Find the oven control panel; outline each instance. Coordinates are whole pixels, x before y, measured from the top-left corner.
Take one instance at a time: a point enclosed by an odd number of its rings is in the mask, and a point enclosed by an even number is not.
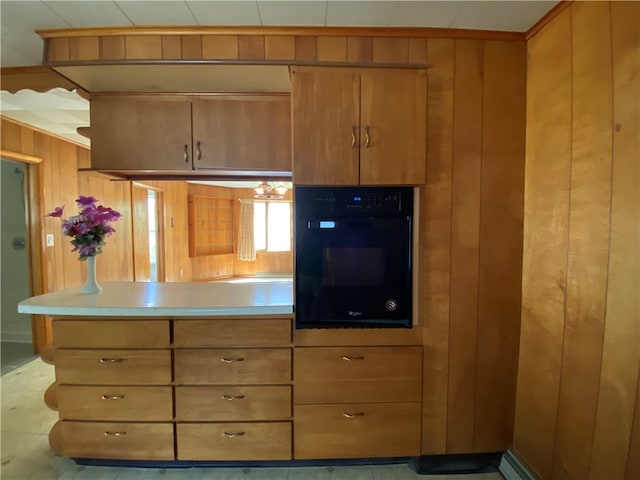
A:
[[[413,192],[411,187],[378,187],[343,186],[339,187],[297,187],[295,193],[295,203],[298,208],[302,205],[302,209],[310,216],[329,215],[369,215],[384,214],[388,215],[401,214],[411,214],[413,206]]]

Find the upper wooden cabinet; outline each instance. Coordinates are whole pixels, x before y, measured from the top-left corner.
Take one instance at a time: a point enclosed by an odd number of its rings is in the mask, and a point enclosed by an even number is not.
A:
[[[325,184],[329,185],[352,184],[372,185],[387,184],[421,184],[425,182],[426,154],[427,81],[425,70],[399,70],[381,69],[359,70],[344,68],[296,67],[292,70],[293,176],[295,184]]]
[[[198,97],[162,96],[105,96],[96,96],[91,102],[91,163],[93,168],[103,170],[137,170],[172,171],[222,169],[291,172],[290,101],[288,96],[263,96],[259,95]]]

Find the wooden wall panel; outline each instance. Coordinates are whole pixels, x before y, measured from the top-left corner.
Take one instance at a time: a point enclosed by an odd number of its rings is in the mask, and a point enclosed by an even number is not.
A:
[[[238,52],[239,58],[254,60],[264,60],[265,56],[265,43],[264,36],[256,35],[240,35],[238,38]]]
[[[272,60],[291,60],[295,59],[295,36],[280,35],[278,36],[265,36],[265,59]]]
[[[424,349],[423,356],[423,383],[422,454],[441,454],[446,452],[448,370],[449,322],[451,235],[452,158],[454,90],[454,41],[446,39],[428,39],[427,54],[433,66],[428,76],[427,145],[427,188],[421,198],[420,210],[423,214],[419,257],[422,264],[420,283],[420,322],[423,326]]]
[[[347,42],[347,62],[373,62],[373,37],[348,37]]]
[[[603,355],[595,424],[594,441],[589,476],[593,480],[606,477],[623,478],[626,470],[625,462],[629,449],[637,393],[638,369],[640,362],[640,303],[638,299],[640,288],[640,114],[640,5],[636,2],[616,2],[610,4],[612,29],[613,85],[613,133],[610,238]]]
[[[296,36],[295,41],[295,59],[301,61],[316,61],[317,57],[317,42],[315,37]]]
[[[220,36],[203,36],[203,48],[202,55],[204,59],[238,59],[238,35],[222,35]]]
[[[530,461],[540,478],[550,478],[555,438],[564,327],[564,304],[565,300],[571,156],[571,43],[566,41],[570,33],[570,14],[567,9],[547,27],[529,42],[527,121],[524,239],[523,256],[521,334],[518,378],[527,380],[518,384],[514,444],[515,450]]]
[[[173,35],[162,35],[161,39],[162,51],[162,59],[177,59],[182,58],[182,40],[181,36]]]
[[[69,44],[69,61],[76,61],[91,60],[99,57],[100,53],[100,46],[99,37],[95,36],[88,36],[86,37],[79,37],[70,39]]]
[[[461,453],[473,451],[476,379],[479,253],[480,205],[480,186],[482,163],[481,149],[482,137],[483,42],[474,40],[455,40],[455,76],[454,83],[455,93],[453,117],[455,121],[453,133],[453,157],[451,237],[451,296],[450,319],[447,450]]]
[[[181,57],[189,59],[202,59],[203,54],[202,49],[202,35],[185,35],[180,37],[181,45]],[[165,53],[163,49],[163,55],[166,55],[166,51]]]
[[[108,37],[100,37],[100,58],[106,60],[119,60],[125,58],[125,36],[110,36]]]
[[[639,268],[640,218],[640,124],[637,106],[640,102],[640,6],[634,2],[575,2],[529,41],[529,78],[527,137],[527,182],[521,351],[514,446],[522,458],[543,479],[581,479],[637,478],[640,474],[639,380],[640,366],[640,277]],[[559,207],[553,211],[550,201],[555,192]],[[559,158],[564,170],[553,168]],[[550,221],[556,233],[548,231]],[[566,275],[566,293],[562,290]]]
[[[480,206],[480,231],[479,284],[476,392],[474,447],[477,451],[503,451],[511,442],[513,431],[520,318],[524,162],[525,128],[526,60],[524,44],[489,41],[484,45],[484,79],[482,131],[482,172]]]
[[[133,35],[125,37],[125,51],[126,59],[162,59],[162,39],[161,35]]]
[[[409,62],[409,38],[386,38],[373,38],[373,61],[376,63],[390,63],[405,64]]]
[[[341,36],[328,36],[326,37],[318,37],[316,41],[317,43],[317,61],[340,62],[346,62],[347,58],[347,37]]]
[[[603,3],[585,4],[578,2],[571,7],[572,19],[572,57],[573,79],[572,130],[572,163],[565,333],[555,457],[552,473],[554,478],[588,478],[594,428],[594,422],[585,420],[595,418],[600,377],[606,297],[611,185],[611,65],[610,24],[601,20],[608,17],[608,5]]]

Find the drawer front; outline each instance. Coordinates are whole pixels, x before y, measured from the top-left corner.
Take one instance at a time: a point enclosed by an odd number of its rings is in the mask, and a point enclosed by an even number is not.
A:
[[[291,349],[175,349],[175,381],[179,384],[274,384],[291,382]]]
[[[118,421],[172,421],[173,417],[172,387],[168,386],[92,386],[60,385],[57,389],[58,408],[60,419]]]
[[[177,448],[177,460],[286,460],[291,459],[291,422],[273,422],[271,423],[220,423],[176,424]]]
[[[277,420],[291,420],[291,386],[233,386],[176,386],[176,420],[181,421],[234,421]]]
[[[397,403],[395,404],[355,404],[333,405],[302,405],[294,407],[294,459],[328,458],[349,458],[411,456],[420,455],[421,427],[421,403]]]
[[[184,346],[281,346],[290,345],[292,340],[291,325],[291,319],[266,319],[262,320],[256,319],[211,319],[209,320],[178,320],[174,322],[174,344],[179,347]]]
[[[170,342],[169,320],[79,320],[58,319],[53,321],[52,329],[54,346],[58,347],[79,348],[155,348],[168,347]]]
[[[294,403],[300,404],[378,402],[382,403],[397,402],[417,402],[421,400],[422,378],[422,348],[415,346],[401,346],[397,347],[318,347],[296,348],[294,352]]]
[[[60,423],[61,431],[63,454],[68,457],[133,460],[175,460],[173,424],[168,423],[138,423],[84,422],[64,421]]]
[[[55,368],[57,381],[61,384],[111,385],[163,385],[171,383],[171,350],[85,350],[57,349],[55,353]]]

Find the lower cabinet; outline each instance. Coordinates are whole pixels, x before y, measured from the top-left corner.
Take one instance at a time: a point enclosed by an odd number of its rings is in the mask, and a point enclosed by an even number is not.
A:
[[[88,318],[55,318],[53,322],[56,381],[49,389],[57,398],[46,404],[58,409],[60,419],[50,432],[50,444],[57,453],[76,458],[158,461],[258,461],[417,456],[421,451],[422,347],[414,345],[384,345],[385,336],[381,332],[378,345],[364,344],[358,336],[351,345],[329,344],[292,346],[292,322],[290,318],[128,319],[100,317],[95,320]],[[348,338],[336,331],[335,338]],[[112,321],[115,334],[109,330]]]
[[[68,421],[61,421],[61,428],[60,432],[63,439],[63,454],[70,457],[135,460],[174,460],[174,423],[136,423],[88,422]]]
[[[402,403],[390,404],[382,403],[378,404],[303,405],[296,405],[294,409],[294,436],[295,440],[294,457],[298,459],[380,457],[391,457],[414,456],[420,454],[421,423],[421,403]]]
[[[292,439],[290,422],[252,422],[247,423],[199,423],[195,424],[177,423],[176,428],[177,460],[183,460],[286,460],[291,459],[291,449]]]

